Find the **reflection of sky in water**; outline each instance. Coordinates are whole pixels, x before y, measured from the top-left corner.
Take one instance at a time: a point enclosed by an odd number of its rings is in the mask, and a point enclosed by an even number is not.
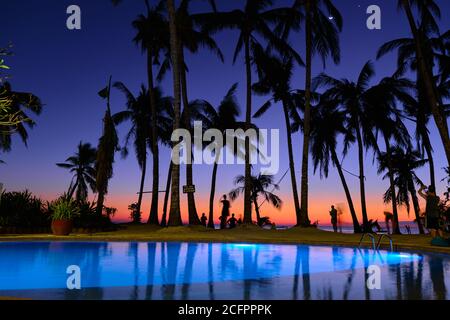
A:
[[[66,268],[70,265],[79,265],[82,273],[81,284],[82,288],[173,284],[192,283],[223,282],[232,280],[271,279],[307,273],[314,274],[325,272],[338,272],[363,268],[373,264],[384,266],[389,265],[408,264],[421,259],[420,255],[405,253],[391,253],[384,251],[360,250],[347,248],[294,245],[177,243],[139,243],[113,242],[109,243],[53,242],[36,242],[32,243],[0,243],[0,290],[21,289],[66,288]],[[441,256],[433,255],[437,259],[442,261]]]

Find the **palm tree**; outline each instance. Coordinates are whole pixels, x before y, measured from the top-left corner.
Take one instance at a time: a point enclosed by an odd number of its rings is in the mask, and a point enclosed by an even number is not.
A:
[[[229,90],[217,108],[217,110],[208,102],[204,100],[198,100],[193,102],[194,108],[199,110],[202,115],[200,119],[203,121],[202,123],[205,129],[217,129],[222,133],[223,141],[225,141],[227,129],[237,129],[242,123],[238,122],[236,118],[240,115],[240,109],[236,98],[237,82]],[[213,167],[211,182],[211,186],[209,203],[208,228],[214,228],[214,203],[217,173],[220,156],[220,149],[215,155],[215,159]],[[223,147],[219,145],[218,147]]]
[[[423,150],[427,153],[430,175],[430,184],[435,187],[436,186],[435,177],[435,172],[433,156],[433,150],[427,126],[432,113],[428,101],[426,93],[426,89],[423,83],[421,73],[419,72],[415,47],[415,42],[413,38],[402,38],[393,40],[387,42],[380,47],[377,53],[377,59],[396,49],[398,50],[397,59],[398,69],[396,73],[402,76],[408,68],[416,73],[417,89],[417,98],[409,101],[405,103],[405,109],[408,119],[412,119],[416,126],[416,130],[415,134],[418,150]],[[433,37],[433,31],[426,27],[425,21],[423,21],[419,28],[422,41],[423,51],[427,60],[428,65],[434,67],[437,61],[441,70],[446,68],[442,65],[445,60],[445,41],[450,33],[442,35],[438,32],[437,36]]]
[[[311,127],[311,103],[312,65],[312,58],[314,54],[318,54],[322,59],[324,65],[326,60],[330,55],[336,65],[340,62],[340,57],[339,32],[342,31],[342,17],[340,13],[330,0],[296,0],[293,9],[303,11],[305,17],[306,61],[305,86],[305,108],[304,113],[303,136],[302,164],[301,173],[301,205],[300,214],[297,218],[297,225],[304,226],[310,226],[310,221],[308,215],[308,173],[309,151],[309,143]]]
[[[77,151],[74,155],[66,159],[65,163],[57,163],[56,166],[67,169],[74,174],[68,190],[68,197],[72,198],[74,193],[76,193],[75,199],[79,202],[83,202],[87,199],[89,186],[94,193],[96,190],[96,172],[94,167],[96,158],[96,149],[92,147],[90,143],[84,143],[80,142],[78,146]]]
[[[290,8],[270,8],[273,4],[273,0],[246,0],[243,9],[238,9],[228,12],[216,12],[212,14],[197,15],[196,20],[201,23],[204,29],[212,33],[226,29],[235,29],[239,31],[239,36],[234,52],[233,63],[235,63],[240,52],[244,50],[244,55],[246,78],[246,111],[245,115],[246,129],[251,128],[252,106],[252,65],[255,56],[258,52],[262,52],[262,47],[261,40],[265,40],[269,43],[271,47],[284,54],[293,56],[301,64],[301,58],[289,45],[285,40],[280,38],[269,26],[273,23],[278,23],[284,18],[291,16],[291,12]],[[245,179],[244,202],[244,223],[252,224],[252,216],[251,207],[252,203],[251,194],[251,186],[250,142],[247,137],[245,144]]]
[[[415,186],[416,183],[423,184],[414,171],[426,165],[427,160],[421,159],[421,154],[417,151],[413,151],[409,148],[405,150],[398,146],[392,148],[390,157],[394,178],[395,176],[394,183],[398,190],[397,196],[394,201],[390,189],[384,194],[384,198],[385,202],[396,202],[401,205],[405,205],[409,214],[410,208],[410,195],[413,203],[413,207],[420,234],[425,233],[421,221],[419,203]],[[379,157],[379,173],[388,170],[389,167],[387,153],[381,153]],[[386,174],[385,177],[390,174]]]
[[[356,138],[358,149],[360,191],[362,215],[364,228],[367,229],[369,224],[366,205],[364,165],[364,148],[375,147],[377,145],[372,133],[369,124],[369,120],[365,111],[367,104],[368,96],[367,92],[370,88],[368,83],[375,73],[371,62],[367,62],[364,66],[359,75],[356,83],[346,79],[335,79],[323,73],[314,79],[314,87],[325,87],[327,90],[323,95],[326,100],[339,102],[342,109],[348,116],[345,124],[348,130],[344,140],[344,155],[347,151],[355,136]]]
[[[369,122],[369,126],[373,127],[375,131],[375,141],[379,131],[384,141],[386,149],[386,157],[391,196],[392,199],[396,199],[393,166],[391,156],[391,151],[392,147],[391,142],[393,139],[399,146],[409,147],[410,143],[410,139],[408,131],[401,118],[400,110],[397,107],[397,102],[401,99],[408,95],[408,91],[414,86],[409,80],[390,77],[386,77],[378,84],[366,91],[366,111]],[[392,201],[393,217],[393,234],[400,234],[397,206],[396,201]],[[375,143],[375,149],[378,153],[378,147]]]
[[[0,85],[0,101],[6,101],[8,110],[7,114],[12,115],[14,120],[13,123],[5,123],[0,126],[0,150],[7,152],[11,150],[12,141],[11,137],[11,133],[17,133],[25,145],[27,145],[28,135],[27,127],[32,128],[35,126],[35,122],[27,115],[27,111],[39,115],[42,110],[42,103],[38,97],[31,93],[13,91],[10,83],[6,82]]]
[[[167,0],[167,5],[169,17],[170,47],[170,51],[172,62],[173,83],[174,99],[174,107],[173,130],[178,129],[180,124],[180,109],[181,99],[180,76],[180,68],[179,57],[177,53],[178,49],[178,41],[176,19],[176,12],[174,2],[174,0]],[[180,197],[179,193],[180,181],[180,168],[178,164],[173,163],[171,176],[172,180],[171,187],[171,200],[168,226],[174,226],[183,225],[180,210]]]
[[[99,143],[97,149],[97,154],[95,167],[96,169],[96,189],[98,193],[97,204],[97,209],[96,211],[97,215],[101,216],[104,202],[104,198],[108,191],[108,183],[113,175],[113,165],[115,152],[119,150],[118,138],[113,118],[112,119],[110,104],[111,78],[110,76],[108,86],[103,89],[99,92],[99,96],[104,99],[106,99],[106,108],[105,115],[103,119],[103,133],[99,140]]]
[[[121,153],[125,158],[128,154],[128,147],[131,138],[133,141],[135,152],[141,171],[141,179],[137,204],[137,209],[140,213],[142,200],[145,179],[147,162],[147,145],[153,153],[159,151],[153,148],[153,135],[154,131],[150,128],[153,121],[150,106],[150,93],[143,84],[139,94],[136,98],[127,87],[122,82],[116,82],[113,86],[123,92],[126,98],[126,110],[117,113],[112,116],[116,125],[127,121],[131,121],[131,126],[126,136],[125,143]],[[172,101],[171,97],[164,97],[160,89],[156,86],[153,93],[155,106],[157,110],[157,120],[158,132],[164,131],[171,121],[166,115],[165,112]],[[158,136],[156,141],[161,140],[161,136]],[[151,221],[151,214],[148,220]]]
[[[295,171],[294,155],[292,141],[292,129],[290,119],[296,115],[295,108],[295,97],[290,83],[292,77],[294,64],[292,58],[286,58],[283,60],[267,52],[257,58],[257,65],[259,77],[259,81],[253,85],[254,92],[265,95],[270,93],[272,95],[270,99],[262,105],[254,115],[257,118],[264,114],[272,105],[272,103],[280,103],[283,109],[286,129],[290,172],[293,196],[296,217],[300,216],[300,206],[297,188],[297,181]]]
[[[176,16],[178,37],[178,49],[177,53],[179,57],[181,88],[182,92],[183,110],[185,114],[184,120],[184,125],[187,130],[191,130],[191,119],[190,108],[187,85],[186,72],[185,49],[189,50],[193,54],[197,53],[200,47],[206,47],[217,55],[222,62],[224,60],[221,52],[214,40],[204,29],[199,31],[194,28],[195,16],[190,14],[189,7],[191,0],[182,0],[176,12]],[[196,208],[194,193],[187,193],[189,225],[200,225],[200,222]],[[194,185],[193,178],[193,170],[191,160],[186,165],[186,185]]]
[[[320,176],[328,177],[329,165],[331,160],[332,165],[337,168],[340,179],[344,189],[351,215],[353,224],[354,233],[361,233],[361,228],[356,213],[348,185],[346,181],[342,166],[337,154],[337,139],[339,135],[346,135],[348,140],[354,140],[354,138],[345,126],[347,120],[344,112],[338,109],[335,102],[331,101],[327,101],[322,99],[319,103],[318,107],[313,108],[311,138],[311,151],[314,168],[314,173],[319,167]]]
[[[142,50],[146,52],[147,58],[147,74],[150,100],[149,98],[150,111],[151,115],[149,119],[151,124],[150,128],[151,134],[150,147],[152,151],[152,162],[153,166],[152,173],[152,199],[148,223],[153,224],[158,224],[158,219],[159,165],[158,126],[157,121],[157,105],[155,90],[153,70],[153,65],[158,64],[161,52],[163,51],[167,53],[169,50],[169,43],[168,22],[164,14],[165,2],[160,0],[155,7],[151,8],[146,0],[147,15],[141,15],[133,22],[133,26],[137,31],[134,41],[141,46]],[[139,208],[141,203],[138,201]]]
[[[433,78],[433,73],[432,66],[428,64],[424,50],[420,31],[416,24],[415,18],[412,9],[411,4],[415,5],[421,15],[423,24],[425,22],[427,26],[436,28],[434,17],[440,17],[440,11],[439,7],[434,0],[429,0],[425,1],[419,0],[399,0],[399,6],[404,10],[414,39],[416,55],[418,63],[418,67],[425,90],[428,103],[430,107],[443,144],[449,166],[450,166],[450,141],[447,122],[443,110],[442,102],[437,95],[436,84]]]
[[[272,192],[277,189],[278,191],[279,187],[274,181],[274,176],[270,175],[264,175],[260,174],[257,176],[251,176],[251,200],[255,209],[256,214],[257,218],[257,224],[261,226],[261,218],[259,209],[262,204],[258,206],[258,198],[261,196],[264,200],[264,202],[268,202],[277,209],[281,209],[282,201],[277,195]],[[245,176],[241,175],[235,178],[234,184],[240,186],[230,191],[229,194],[230,199],[233,201],[239,197],[239,195],[245,192]],[[269,188],[272,188],[272,191],[268,191]]]

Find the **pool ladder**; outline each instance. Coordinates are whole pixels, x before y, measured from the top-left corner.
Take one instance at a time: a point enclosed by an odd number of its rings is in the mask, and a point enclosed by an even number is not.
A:
[[[373,250],[379,250],[383,239],[386,238],[389,240],[390,247],[390,251],[394,251],[393,240],[389,235],[385,234],[381,234],[376,244],[375,243],[375,237],[373,234],[369,233],[364,233],[361,237],[359,244],[359,248],[361,248],[361,245],[366,236],[368,236],[371,238]]]

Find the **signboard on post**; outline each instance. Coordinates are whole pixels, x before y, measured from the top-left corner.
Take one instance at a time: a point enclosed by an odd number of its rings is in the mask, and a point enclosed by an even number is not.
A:
[[[183,192],[184,194],[191,193],[195,193],[195,185],[186,185],[184,186],[183,187]]]

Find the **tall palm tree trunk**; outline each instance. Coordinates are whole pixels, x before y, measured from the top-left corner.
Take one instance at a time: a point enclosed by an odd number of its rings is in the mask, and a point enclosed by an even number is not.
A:
[[[408,188],[411,195],[412,200],[415,214],[416,220],[420,234],[424,234],[424,230],[420,217],[420,208],[418,199],[416,191],[414,184],[414,183],[411,178],[408,182]]]
[[[397,199],[396,195],[394,178],[392,161],[391,154],[391,148],[390,143],[388,138],[385,134],[384,137],[386,148],[387,161],[389,181],[390,181],[390,187],[391,199],[393,214],[393,234],[401,234],[400,229],[398,216],[397,203]]]
[[[96,214],[99,216],[101,216],[103,211],[105,195],[104,192],[99,192],[98,195],[97,199]]]
[[[151,139],[153,167],[152,186],[152,199],[148,223],[157,225],[159,224],[158,217],[159,184],[159,153],[158,142],[157,121],[156,117],[157,117],[153,78],[153,65],[152,56],[149,52],[147,55],[148,79],[150,100],[151,110],[151,121],[152,139]]]
[[[169,195],[171,182],[171,176],[172,172],[173,164],[171,161],[170,163],[167,176],[167,180],[166,184],[164,200],[163,207],[163,212],[161,220],[161,225],[162,227],[166,227],[167,225],[167,211]]]
[[[353,223],[354,233],[360,233],[361,231],[360,225],[358,220],[351,195],[340,163],[339,162],[337,155],[335,151],[336,150],[332,150],[332,160],[334,164],[338,171],[344,190],[348,204]]]
[[[358,147],[359,170],[360,193],[361,203],[361,207],[363,222],[363,227],[365,232],[367,231],[368,225],[368,218],[366,204],[365,186],[364,163],[364,158],[363,143],[360,130],[358,127],[356,130],[357,141]]]
[[[179,62],[181,67],[180,71],[181,71],[180,77],[181,81],[182,96],[184,111],[185,122],[185,126],[187,130],[191,131],[191,125],[190,121],[191,119],[189,105],[189,101],[187,91],[187,84],[183,49],[180,43],[178,43],[178,50],[180,58]],[[194,193],[187,193],[189,225],[201,225],[196,208],[195,199]],[[192,156],[186,165],[186,185],[193,185],[193,177]],[[191,152],[192,154],[192,146],[190,146]]]
[[[147,157],[145,152],[144,157],[142,164],[141,173],[141,178],[139,192],[138,198],[136,211],[139,213],[141,212],[141,207],[144,189],[146,172],[147,161]]]
[[[257,196],[253,197],[253,202],[255,209],[256,216],[257,220],[257,223],[260,227],[261,225],[261,218],[259,208],[257,201],[257,197],[255,197]]]
[[[283,101],[283,108],[284,112],[285,122],[287,133],[288,154],[289,158],[289,164],[291,179],[292,188],[294,204],[296,216],[300,215],[300,207],[298,194],[296,177],[295,170],[295,165],[293,153],[292,134],[291,126],[290,121],[287,105]]]
[[[422,74],[429,104],[431,107],[432,113],[442,141],[449,166],[450,168],[450,141],[447,123],[442,111],[442,105],[437,96],[433,79],[432,70],[427,66],[421,43],[419,34],[411,8],[409,0],[402,0],[402,4],[408,20],[415,43],[419,72]]]
[[[430,180],[430,184],[436,191],[435,171],[434,163],[434,159],[432,149],[431,142],[430,142],[428,134],[425,134],[424,139],[424,144],[425,150],[427,154],[429,168]]]
[[[311,96],[312,62],[312,29],[311,6],[311,1],[307,0],[306,3],[306,68],[305,91],[305,101],[304,124],[303,146],[302,155],[301,180],[301,207],[300,214],[297,218],[297,225],[304,226],[309,226],[310,222],[308,216],[308,174],[309,146],[311,114]]]
[[[251,192],[251,176],[250,153],[250,143],[249,138],[245,138],[245,172],[244,195],[244,217],[243,224],[252,224]],[[246,75],[246,111],[245,126],[248,131],[251,125],[252,93],[251,89],[252,83],[251,67],[250,50],[249,37],[247,36],[245,40],[245,53]]]
[[[167,0],[167,5],[169,16],[170,44],[172,62],[174,99],[174,120],[173,129],[175,130],[179,128],[180,120],[181,91],[180,88],[180,66],[177,52],[178,46],[175,9],[174,0]],[[180,208],[180,166],[174,163],[172,167],[171,199],[168,226],[178,226],[183,224],[182,222]]]
[[[217,152],[215,160],[213,167],[211,185],[210,197],[209,202],[209,209],[208,224],[208,228],[215,228],[214,223],[214,199],[215,195],[216,181],[218,165],[218,161],[220,153],[221,152]]]

